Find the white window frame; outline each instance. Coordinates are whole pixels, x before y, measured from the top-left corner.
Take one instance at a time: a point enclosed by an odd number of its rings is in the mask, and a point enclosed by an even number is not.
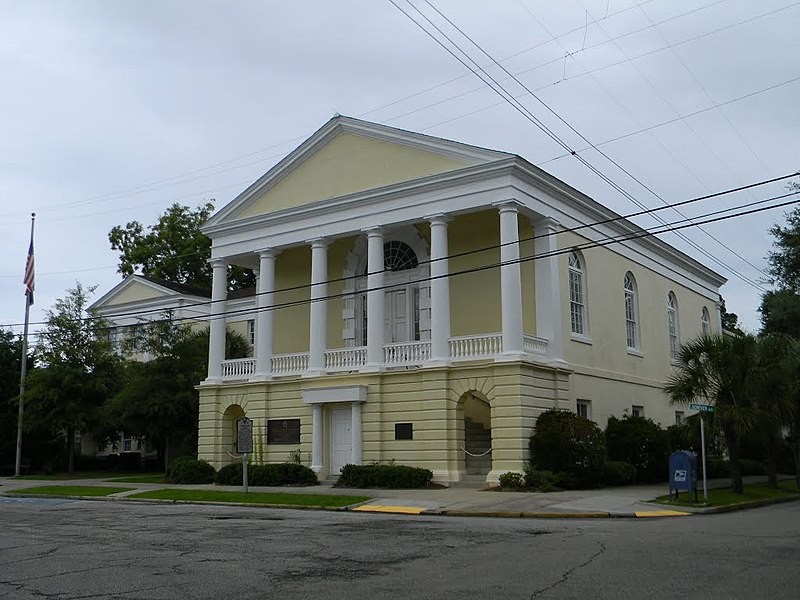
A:
[[[247,321],[248,341],[251,347],[255,347],[255,332],[256,326],[255,319],[250,319]]]
[[[685,415],[684,411],[675,411],[675,425],[682,425],[685,419]]]
[[[701,314],[701,332],[703,336],[707,336],[711,335],[711,329],[710,314],[707,307],[703,306]]]
[[[569,253],[568,262],[568,274],[570,313],[571,334],[582,337],[588,337],[588,319],[585,270],[585,263],[581,255],[575,250]]]
[[[584,399],[578,399],[576,402],[576,414],[590,420],[592,419],[591,401]]]
[[[645,413],[644,408],[642,405],[632,405],[631,412],[631,416],[637,417],[645,417]]]
[[[677,299],[674,293],[670,291],[667,298],[667,311],[668,329],[669,343],[670,359],[673,361],[677,360],[680,349],[678,307]]]
[[[628,350],[640,351],[640,337],[639,333],[637,287],[635,278],[631,272],[626,272],[624,279],[624,304],[626,327],[626,342]]]

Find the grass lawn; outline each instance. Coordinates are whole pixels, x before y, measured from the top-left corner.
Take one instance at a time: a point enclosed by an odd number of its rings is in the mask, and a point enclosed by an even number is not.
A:
[[[161,484],[165,483],[165,475],[160,473],[158,474],[135,475],[119,477],[110,477],[106,480],[113,482],[126,483],[150,483]]]
[[[86,486],[39,486],[14,490],[5,493],[12,494],[35,494],[59,496],[107,496],[111,494],[132,490],[134,488],[116,487]]]
[[[169,488],[149,491],[127,496],[131,498],[192,501],[230,502],[256,504],[283,505],[314,507],[342,507],[368,500],[372,497],[361,496],[280,493],[252,492],[247,493],[231,491],[182,489]]]
[[[131,477],[141,475],[141,472],[132,472],[128,473],[124,472],[104,471],[82,471],[72,473],[36,474],[26,475],[13,478],[19,480],[33,480],[56,481],[88,479],[106,479],[130,476]],[[163,483],[163,475],[162,480],[156,483]]]
[[[749,484],[744,486],[744,494],[736,494],[729,488],[708,489],[709,503],[704,504],[702,490],[698,490],[698,504],[692,501],[693,497],[684,492],[680,496],[678,501],[670,500],[670,495],[660,496],[654,502],[676,506],[709,506],[713,507],[730,506],[738,504],[769,499],[798,497],[798,490],[796,484],[792,479],[780,482],[778,489],[772,489],[763,484]]]

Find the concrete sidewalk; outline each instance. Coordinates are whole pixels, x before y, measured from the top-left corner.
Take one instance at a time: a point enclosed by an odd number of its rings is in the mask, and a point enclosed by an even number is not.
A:
[[[674,509],[647,501],[668,493],[668,484],[663,484],[605,488],[596,490],[565,491],[545,493],[484,490],[459,487],[413,490],[355,489],[335,488],[329,483],[311,487],[249,487],[250,491],[313,494],[329,494],[371,496],[373,500],[349,509],[364,512],[383,512],[407,514],[433,514],[467,516],[566,518],[650,517],[681,516],[713,510],[698,508],[678,508]],[[120,499],[140,491],[171,487],[183,489],[211,489],[231,491],[241,491],[241,486],[181,485],[116,482],[110,479],[79,479],[64,481],[30,480],[18,480],[11,478],[0,478],[0,493],[41,485],[84,486],[113,486],[133,488],[135,490],[109,496]],[[709,488],[729,486],[729,479],[709,480]],[[750,484],[765,478],[748,478]]]

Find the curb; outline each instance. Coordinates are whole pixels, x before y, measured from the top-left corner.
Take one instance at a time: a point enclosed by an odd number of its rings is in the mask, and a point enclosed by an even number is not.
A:
[[[800,501],[800,493],[795,497],[790,497],[769,498],[758,500],[754,500],[725,506],[713,507],[676,507],[686,511],[690,511],[694,514],[717,514],[740,511],[755,508],[777,504]]]

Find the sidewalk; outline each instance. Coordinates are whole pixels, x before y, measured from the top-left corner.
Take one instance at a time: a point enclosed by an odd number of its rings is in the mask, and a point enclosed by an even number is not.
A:
[[[355,495],[370,496],[374,499],[349,510],[364,512],[382,512],[408,514],[437,514],[453,516],[473,516],[571,518],[646,517],[682,516],[700,512],[709,512],[709,509],[681,508],[674,510],[647,501],[668,493],[668,484],[660,484],[545,493],[482,490],[460,487],[414,490],[355,489],[335,488],[329,483],[310,487],[250,487],[249,491],[314,494]],[[123,483],[106,480],[90,479],[62,481],[28,480],[17,480],[10,478],[0,478],[0,494],[18,489],[43,485],[86,486],[119,486],[135,489],[108,497],[116,500],[141,491],[171,487],[183,489],[213,489],[240,492],[241,486],[185,485],[138,483]],[[709,488],[729,486],[729,479],[709,480]],[[746,479],[760,481],[762,477]]]

